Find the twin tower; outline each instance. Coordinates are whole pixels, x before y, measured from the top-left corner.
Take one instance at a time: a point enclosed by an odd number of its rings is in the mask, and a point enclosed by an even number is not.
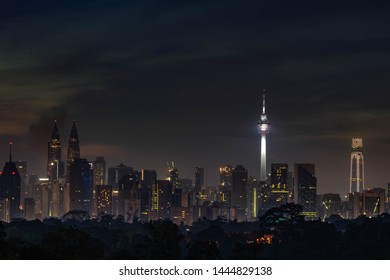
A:
[[[61,159],[61,144],[57,122],[55,121],[50,141],[48,143],[48,152],[47,175],[50,181],[58,181],[59,178],[65,177],[65,168],[64,164]],[[75,121],[73,123],[70,134],[69,138],[67,154],[67,170],[69,170],[70,163],[72,163],[75,158],[80,158],[80,154],[79,139]]]

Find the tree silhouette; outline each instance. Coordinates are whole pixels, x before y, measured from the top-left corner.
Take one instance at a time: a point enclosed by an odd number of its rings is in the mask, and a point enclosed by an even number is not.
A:
[[[42,247],[47,250],[53,253],[53,259],[79,259],[77,260],[86,259],[103,259],[104,255],[104,243],[91,237],[90,235],[78,229],[71,227],[61,227],[56,230],[48,234],[42,241]]]

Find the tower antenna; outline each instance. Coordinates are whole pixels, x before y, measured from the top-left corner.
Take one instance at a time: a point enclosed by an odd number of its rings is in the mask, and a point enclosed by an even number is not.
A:
[[[10,153],[9,156],[9,162],[12,162],[12,141],[10,141],[9,144]]]

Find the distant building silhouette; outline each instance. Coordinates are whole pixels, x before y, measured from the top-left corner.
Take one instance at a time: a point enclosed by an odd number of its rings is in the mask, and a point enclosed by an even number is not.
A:
[[[77,210],[86,211],[91,214],[92,202],[92,174],[91,165],[86,159],[80,158],[74,158],[73,162],[70,163],[69,170],[69,183],[70,205],[70,210]]]
[[[2,173],[0,177],[0,200],[2,198],[5,209],[9,206],[9,219],[17,218],[21,217],[21,213],[22,213],[20,209],[21,205],[21,179],[16,164],[12,160],[12,143],[10,143],[10,150],[9,161],[5,165],[3,169]]]
[[[114,186],[113,187],[114,191],[115,189],[118,190],[119,186],[119,182],[124,175],[128,175],[132,173],[134,169],[121,163],[119,165],[111,167],[108,168],[108,185]]]
[[[52,181],[57,181],[59,177],[63,177],[64,175],[64,168],[65,170],[64,164],[61,160],[61,144],[59,132],[57,125],[57,122],[55,121],[50,140],[48,143],[48,149],[47,172],[47,178]]]
[[[230,165],[224,165],[226,166],[221,166],[219,169],[219,175],[220,179],[219,184],[219,201],[226,203],[230,205],[231,196],[232,182],[232,177],[233,167]]]
[[[132,173],[125,175],[121,178],[119,182],[118,199],[118,215],[124,216],[126,221],[129,221],[135,217],[140,217],[140,213],[141,209],[140,210],[141,202],[140,196],[141,190],[141,173],[137,171],[132,171]]]
[[[311,163],[301,163],[299,164],[295,164],[294,169],[294,193],[298,195],[295,198],[295,203],[302,205],[303,209],[303,213],[307,218],[312,219],[317,218],[317,179],[315,176],[315,165]]]
[[[141,221],[148,221],[151,203],[151,194],[152,188],[157,181],[157,172],[154,170],[147,170],[143,169],[141,172],[141,179],[140,200],[140,217]]]
[[[70,134],[68,144],[67,163],[67,173],[69,176],[69,169],[70,165],[76,158],[80,158],[80,152],[79,139],[78,132],[77,130],[75,121],[73,121],[73,123]]]
[[[152,186],[151,199],[151,209],[150,213],[149,218],[153,220],[170,218],[171,214],[171,210],[173,197],[173,185],[171,181],[167,180],[159,180]]]
[[[176,169],[173,161],[170,165],[168,162],[168,180],[173,183],[172,184],[174,188],[179,188],[180,186],[179,176],[179,172],[177,168]]]
[[[268,202],[267,208],[269,209],[273,207],[279,207],[284,204],[288,203],[289,191],[289,179],[288,164],[284,163],[272,163],[271,166],[271,173]]]
[[[21,203],[23,206],[23,202],[26,197],[29,197],[28,179],[27,176],[27,163],[28,162],[19,160],[15,162],[17,168],[21,179]]]
[[[231,202],[230,206],[235,209],[234,216],[233,218],[239,220],[246,220],[247,203],[246,198],[247,200],[248,173],[246,169],[241,165],[237,165],[232,172],[232,179],[231,198]]]
[[[106,214],[112,214],[112,186],[108,185],[97,185],[96,187],[95,185],[96,191],[96,198],[97,204],[96,202],[97,208],[97,215]]]
[[[96,159],[93,164],[93,183],[92,198],[93,202],[92,213],[93,216],[97,216],[99,214],[98,207],[98,201],[97,196],[98,192],[97,190],[97,186],[101,186],[105,185],[106,166],[106,162],[104,158],[104,157],[99,156],[101,157],[96,157]],[[112,187],[111,190],[111,202],[109,203],[112,203]],[[110,210],[110,215],[112,212],[112,210]],[[112,205],[109,206],[112,207]]]
[[[50,178],[40,178],[39,177],[38,182],[35,186],[34,194],[35,210],[35,218],[41,220],[49,216],[51,216],[51,204],[52,182],[48,179]]]
[[[118,215],[118,198],[119,182],[122,178],[123,176],[131,174],[133,172],[133,168],[125,165],[121,163],[119,165],[111,167],[108,168],[108,185],[111,185],[113,188],[113,198],[112,214],[114,215]]]
[[[25,198],[24,201],[24,214],[25,214],[24,218],[28,221],[35,220],[35,202],[34,198]]]

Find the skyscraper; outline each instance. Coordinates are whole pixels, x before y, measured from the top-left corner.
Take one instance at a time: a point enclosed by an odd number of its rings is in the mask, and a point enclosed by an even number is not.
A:
[[[22,161],[18,160],[20,161],[15,162],[17,168],[21,179],[21,204],[24,205],[23,203],[25,198],[28,197],[29,193],[27,181],[27,163],[26,161]]]
[[[19,173],[16,164],[12,160],[12,143],[10,143],[10,149],[9,162],[6,162],[5,167],[4,165],[3,171],[0,178],[0,199],[4,200],[5,203],[9,202],[9,217],[11,221],[11,219],[20,217],[21,213],[19,208],[21,205],[21,181]]]
[[[118,202],[119,182],[123,176],[131,174],[133,172],[133,168],[125,165],[121,163],[120,165],[108,168],[108,185],[112,186],[113,191],[112,202],[112,214],[114,215],[118,215]]]
[[[311,163],[304,163],[302,164],[295,164],[294,169],[294,195],[295,203],[302,205],[303,209],[303,213],[306,217],[311,218],[317,218],[317,179],[315,176],[315,165]]]
[[[359,192],[363,191],[364,189],[364,160],[362,151],[363,147],[363,143],[362,138],[353,138],[352,141],[351,163],[350,170],[350,193]]]
[[[237,165],[234,169],[233,168],[232,175],[231,207],[234,207],[244,209],[246,208],[246,197],[248,178],[248,173],[246,169],[241,165]]]
[[[232,177],[233,167],[230,165],[224,165],[226,166],[221,166],[219,169],[220,180],[219,185],[219,201],[221,202],[225,202],[229,204],[230,204],[231,192],[232,181]]]
[[[288,164],[284,163],[275,164],[277,163],[271,165],[271,181],[269,198],[268,203],[268,208],[277,207],[282,205],[288,202],[289,191],[288,180],[289,182],[288,173]]]
[[[179,177],[179,173],[177,167],[176,169],[173,160],[171,165],[168,162],[168,178],[170,182],[172,182],[174,188],[179,188],[180,186]]]
[[[93,204],[92,211],[92,215],[96,216],[99,214],[98,207],[99,206],[98,201],[98,197],[97,197],[99,193],[98,190],[98,186],[102,186],[105,184],[106,162],[103,157],[96,157],[96,159],[93,164],[93,181],[92,198]],[[111,190],[111,201],[112,199],[112,188]],[[108,210],[106,208],[103,212]],[[110,212],[108,213],[111,213],[111,209]]]
[[[149,216],[151,199],[151,191],[154,184],[156,183],[157,179],[157,172],[154,170],[142,170],[141,175],[141,179],[140,200],[140,219],[143,221],[147,221]]]
[[[98,185],[97,184],[95,192],[96,190],[97,211],[95,211],[99,214],[111,214],[112,212],[112,186],[106,185]]]
[[[113,186],[113,190],[118,190],[119,184],[119,182],[124,175],[128,175],[132,173],[133,172],[133,168],[131,167],[129,167],[121,163],[122,164],[113,167],[109,167],[108,170],[108,185],[109,185]]]
[[[106,162],[104,158],[104,157],[99,156],[101,157],[96,157],[96,159],[93,164],[93,182],[94,186],[100,185],[104,185],[105,184]]]
[[[61,161],[61,145],[58,127],[57,126],[57,122],[55,121],[50,140],[48,143],[48,151],[47,172],[47,176],[51,181],[58,180],[58,177],[62,177],[64,172],[64,166],[62,162]]]
[[[265,183],[266,179],[266,171],[267,167],[266,162],[266,136],[269,132],[270,128],[270,124],[268,121],[265,109],[265,94],[263,94],[263,108],[262,113],[260,119],[257,124],[258,130],[261,136],[261,146],[260,167],[260,181]]]
[[[202,167],[196,167],[195,172],[195,188],[204,186],[204,168]]]
[[[159,180],[152,186],[151,197],[151,209],[149,215],[149,219],[153,220],[170,218],[170,213],[172,205],[173,196],[172,194],[174,189],[171,181],[165,180]]]
[[[76,158],[80,158],[80,153],[79,140],[78,133],[75,122],[74,120],[73,123],[70,134],[69,139],[68,146],[67,165],[67,173],[69,177],[69,169],[70,165],[74,160]]]
[[[86,211],[90,213],[92,207],[91,203],[92,197],[92,174],[91,165],[86,159],[80,158],[76,158],[70,163],[69,170],[69,186],[70,206],[70,210],[79,210]]]

